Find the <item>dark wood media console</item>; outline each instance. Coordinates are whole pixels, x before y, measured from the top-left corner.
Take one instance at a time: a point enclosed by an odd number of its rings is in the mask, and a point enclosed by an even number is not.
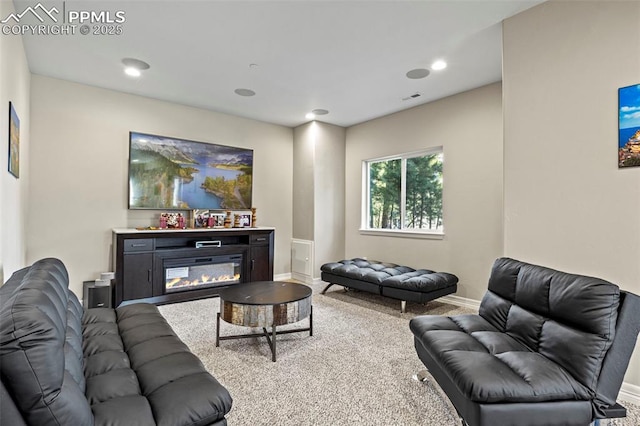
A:
[[[143,231],[132,229],[113,229],[113,269],[115,273],[114,300],[115,306],[136,302],[144,302],[153,303],[157,305],[216,296],[219,290],[238,283],[273,280],[274,248],[274,228],[261,227],[255,228],[201,229]],[[216,261],[223,265],[217,269],[232,270],[225,278],[231,281],[222,281],[198,287],[172,287],[167,282],[171,276],[200,265],[217,265]]]

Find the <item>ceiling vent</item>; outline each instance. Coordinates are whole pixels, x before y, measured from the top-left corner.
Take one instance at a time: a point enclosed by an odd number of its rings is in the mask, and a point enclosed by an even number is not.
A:
[[[404,98],[402,98],[402,101],[406,101],[410,100],[415,99],[421,96],[421,94],[420,93],[416,93]]]

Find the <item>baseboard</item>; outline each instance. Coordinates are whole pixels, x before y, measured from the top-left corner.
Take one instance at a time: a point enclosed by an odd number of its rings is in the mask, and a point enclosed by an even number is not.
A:
[[[285,274],[280,274],[274,275],[274,281],[285,281],[293,278],[291,273],[283,273]]]
[[[640,405],[640,386],[633,385],[626,382],[624,382],[618,395],[618,400],[629,403]],[[480,301],[453,295],[447,295],[436,300],[458,306],[471,309],[476,311],[479,309]]]
[[[274,281],[284,281],[292,279],[311,285],[320,284],[322,283],[327,284],[322,281],[321,278],[313,278],[303,274],[299,274],[294,272],[290,273],[280,274],[274,276]]]
[[[618,400],[629,403],[631,403],[636,405],[640,405],[640,386],[633,385],[629,383],[624,382],[618,395]]]
[[[291,272],[290,277],[290,278],[301,282],[305,284],[313,284],[313,277],[303,274],[295,272]]]
[[[453,295],[448,295],[442,297],[436,300],[458,306],[468,308],[477,311],[480,305],[480,301]]]

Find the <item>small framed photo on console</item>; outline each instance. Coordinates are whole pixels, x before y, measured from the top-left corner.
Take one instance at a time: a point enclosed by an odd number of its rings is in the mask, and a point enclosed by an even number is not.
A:
[[[252,225],[252,215],[251,211],[237,211],[239,212],[234,212],[235,217],[240,219],[236,220],[238,221],[234,220],[234,227],[238,227],[242,228],[247,227],[251,227]],[[236,224],[237,221],[237,226]]]
[[[204,228],[208,227],[208,220],[210,216],[210,211],[208,210],[194,209],[193,212],[194,227],[197,228]]]
[[[185,226],[185,219],[182,213],[167,212],[165,213],[161,213],[160,218],[160,228],[179,229],[183,229]]]
[[[208,227],[211,228],[224,228],[225,213],[221,212],[210,211],[209,216],[209,222]]]

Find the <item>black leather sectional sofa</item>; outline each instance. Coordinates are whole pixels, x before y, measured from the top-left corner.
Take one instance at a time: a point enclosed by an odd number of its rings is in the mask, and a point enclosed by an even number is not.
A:
[[[351,288],[401,300],[401,312],[405,312],[406,306],[406,301],[424,303],[457,291],[458,278],[454,274],[423,269],[415,269],[397,264],[359,258],[355,258],[328,263],[321,266],[321,279],[329,283],[322,292],[323,295],[332,285],[337,284],[347,288]]]
[[[447,395],[464,421],[470,426],[519,425],[587,425],[595,419],[625,416],[625,409],[615,402],[640,330],[640,297],[621,290],[615,285],[600,279],[562,272],[502,257],[493,266],[488,288],[480,306],[479,315],[437,316],[417,316],[409,322],[418,356]]]
[[[103,308],[83,310],[76,296],[68,288],[68,274],[61,261],[49,257],[17,272],[0,288],[0,415],[2,425],[20,426],[72,425],[77,426],[94,425],[165,425],[169,426],[192,425],[226,425],[225,415],[231,410],[232,399],[229,393],[203,366],[201,362],[175,334],[153,304],[134,304],[114,309]]]

